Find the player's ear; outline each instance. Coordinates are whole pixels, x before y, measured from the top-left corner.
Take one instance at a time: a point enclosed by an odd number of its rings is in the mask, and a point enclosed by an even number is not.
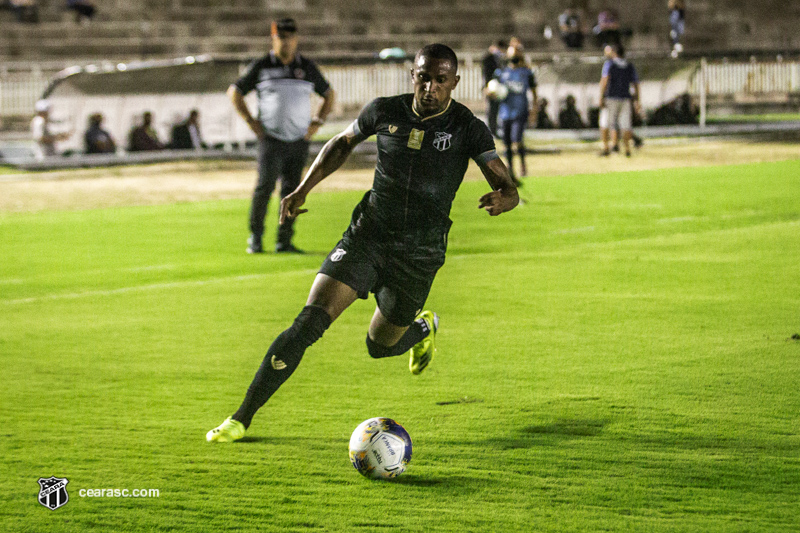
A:
[[[454,85],[453,83],[453,88],[455,88],[458,84],[461,78],[460,75],[456,75],[455,78]]]

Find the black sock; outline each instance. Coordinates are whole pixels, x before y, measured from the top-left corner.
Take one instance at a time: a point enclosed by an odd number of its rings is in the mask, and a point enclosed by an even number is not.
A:
[[[239,421],[247,428],[250,424],[253,416],[291,375],[299,364],[306,349],[320,338],[331,323],[331,319],[327,312],[320,307],[312,306],[306,306],[295,320],[291,327],[280,334],[271,345],[247,392],[244,400],[239,409],[232,415],[233,419]]]
[[[415,345],[426,337],[430,331],[427,322],[420,319],[412,324],[397,343],[391,347],[384,346],[374,341],[367,335],[366,342],[370,356],[374,358],[381,358],[401,355],[409,351]]]

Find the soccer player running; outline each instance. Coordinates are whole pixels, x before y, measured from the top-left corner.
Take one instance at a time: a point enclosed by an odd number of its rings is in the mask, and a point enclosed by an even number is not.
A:
[[[438,316],[430,310],[422,310],[437,270],[444,264],[452,202],[467,170],[469,159],[475,160],[493,190],[480,197],[478,206],[494,217],[512,209],[519,203],[518,192],[496,150],[489,128],[463,105],[451,100],[451,93],[458,83],[456,54],[444,44],[431,44],[418,51],[411,73],[415,93],[375,99],[363,109],[357,120],[325,145],[298,187],[281,201],[281,220],[290,219],[308,211],[302,207],[310,190],[343,164],[355,146],[372,135],[377,135],[378,157],[373,185],[353,211],[351,224],[323,264],[311,288],[305,307],[291,326],[273,341],[238,410],[206,435],[209,442],[230,442],[242,438],[256,412],[294,372],[307,348],[319,339],[336,318],[358,298],[366,299],[371,291],[378,303],[366,337],[367,352],[374,358],[397,356],[410,351],[409,368],[414,375],[424,371],[434,355]]]

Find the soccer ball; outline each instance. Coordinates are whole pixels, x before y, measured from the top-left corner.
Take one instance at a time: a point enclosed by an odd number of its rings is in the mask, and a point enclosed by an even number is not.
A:
[[[487,94],[491,99],[499,101],[505,100],[508,95],[508,87],[496,79],[491,79],[487,84],[486,90]]]
[[[388,418],[377,417],[369,419],[361,423],[352,434],[349,445],[349,454],[351,462],[358,472],[366,477],[374,479],[391,479],[403,473],[411,459],[412,453],[412,443],[408,432],[398,423]]]

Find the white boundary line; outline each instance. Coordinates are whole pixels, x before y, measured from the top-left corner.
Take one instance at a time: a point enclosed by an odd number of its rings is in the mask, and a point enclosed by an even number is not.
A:
[[[226,277],[212,278],[202,280],[182,281],[159,283],[113,289],[56,294],[11,300],[1,301],[5,305],[16,305],[48,301],[75,299],[98,296],[110,296],[138,292],[196,286],[202,286],[220,283],[244,281],[271,277],[271,276],[291,274],[306,275],[318,272],[318,269],[305,269],[303,270],[277,273],[273,272]]]

